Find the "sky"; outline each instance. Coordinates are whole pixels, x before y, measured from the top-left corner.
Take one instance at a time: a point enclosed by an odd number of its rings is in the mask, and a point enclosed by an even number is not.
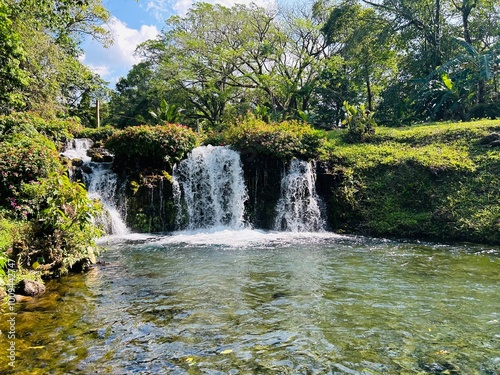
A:
[[[147,40],[155,38],[165,25],[165,20],[174,15],[185,15],[195,0],[102,0],[102,4],[110,11],[111,17],[106,26],[110,31],[115,42],[110,48],[105,48],[93,40],[86,40],[82,45],[84,52],[80,59],[83,63],[109,83],[109,88],[114,88],[120,77],[125,77],[133,65],[140,62],[140,58],[133,53],[138,45]],[[275,0],[204,0],[204,2],[215,3],[230,7],[236,3],[241,4],[248,4],[252,2],[260,6],[273,5]]]

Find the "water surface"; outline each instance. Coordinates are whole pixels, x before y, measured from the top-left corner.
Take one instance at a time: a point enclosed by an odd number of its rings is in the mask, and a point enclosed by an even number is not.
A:
[[[109,239],[100,264],[88,273],[48,282],[49,292],[42,298],[17,306],[16,373],[25,374],[500,374],[500,260],[498,249],[466,245],[441,245],[395,242],[322,233],[300,234],[240,230],[236,231],[187,232],[161,236],[141,236]],[[2,357],[0,374],[10,369]],[[5,339],[0,348],[5,353]]]

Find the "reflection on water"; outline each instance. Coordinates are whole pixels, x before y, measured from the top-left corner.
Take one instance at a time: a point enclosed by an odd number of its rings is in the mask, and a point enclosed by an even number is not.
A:
[[[42,298],[19,306],[16,345],[18,353],[16,373],[24,374],[376,374],[500,374],[500,300],[499,295],[500,259],[496,250],[462,246],[437,246],[346,237],[329,234],[297,234],[271,233],[243,230],[185,233],[163,236],[141,236],[110,240],[101,264],[87,274],[49,282],[49,293]],[[2,357],[0,373],[10,370]],[[2,340],[1,352],[6,352],[6,342]]]

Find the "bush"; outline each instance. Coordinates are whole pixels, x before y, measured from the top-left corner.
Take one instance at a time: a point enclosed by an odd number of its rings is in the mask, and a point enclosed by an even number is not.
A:
[[[179,125],[166,123],[162,125],[152,126],[146,125],[131,127],[125,129],[117,132],[109,138],[105,145],[115,156],[115,164],[122,166],[126,166],[131,163],[137,167],[156,167],[163,168],[167,163],[170,167],[181,159],[198,144],[197,134],[189,128]]]
[[[32,184],[54,172],[62,172],[62,167],[58,153],[53,142],[36,132],[30,135],[19,133],[15,133],[5,138],[0,143],[0,206],[12,210],[19,216],[25,217],[29,214],[27,198],[23,193],[22,188],[23,184]]]
[[[325,138],[325,132],[317,130],[306,124],[295,121],[288,121],[280,123],[268,124],[261,120],[253,118],[249,118],[227,129],[220,134],[208,137],[205,142],[217,145],[224,145],[228,144],[240,151],[246,153],[254,153],[272,156],[282,159],[290,159],[294,157],[305,159],[317,158],[321,153]]]
[[[478,104],[471,108],[467,115],[468,119],[481,119],[486,118],[495,119],[500,118],[500,104],[496,103],[481,103],[483,104]]]
[[[28,113],[14,113],[7,116],[0,116],[0,138],[4,138],[16,133],[22,133],[28,135],[32,135],[39,133],[44,135],[60,146],[65,142],[73,138],[82,128],[79,120],[75,118],[61,119],[58,118],[46,119],[41,118],[36,115]]]
[[[32,214],[32,222],[30,231],[25,236],[23,245],[13,254],[21,267],[31,269],[40,269],[43,274],[58,275],[67,273],[74,264],[85,259],[94,259],[93,248],[95,238],[99,237],[103,232],[94,222],[93,218],[101,214],[102,208],[99,203],[90,199],[83,185],[70,181],[66,175],[54,173],[36,183],[24,185],[24,192],[30,199]]]

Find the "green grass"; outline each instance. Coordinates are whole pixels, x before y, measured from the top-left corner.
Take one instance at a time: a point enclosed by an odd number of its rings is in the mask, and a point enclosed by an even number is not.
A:
[[[429,238],[443,240],[461,240],[496,244],[500,244],[500,147],[486,147],[479,144],[480,139],[491,133],[500,133],[500,120],[483,120],[475,122],[431,124],[400,128],[378,128],[369,143],[351,144],[344,142],[344,131],[333,131],[328,134],[328,147],[327,158],[332,174],[339,176],[337,185],[332,187],[332,196],[329,203],[329,213],[334,229],[383,236]]]

